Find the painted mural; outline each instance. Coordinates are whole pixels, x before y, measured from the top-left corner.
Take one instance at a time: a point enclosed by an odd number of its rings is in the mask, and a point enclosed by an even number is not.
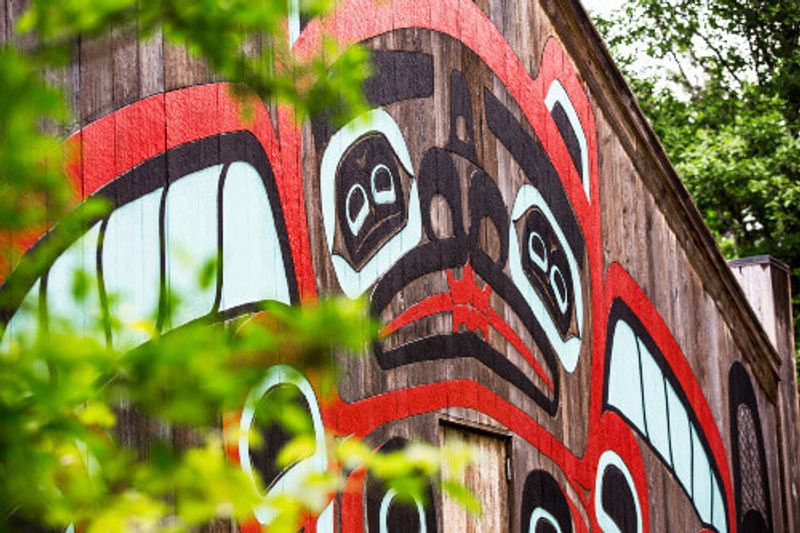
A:
[[[350,126],[335,129],[323,117],[297,127],[288,108],[271,117],[265,106],[256,109],[253,122],[243,123],[238,105],[221,83],[190,87],[147,98],[87,125],[70,140],[83,157],[69,170],[83,186],[82,195],[109,197],[115,210],[64,251],[7,320],[6,341],[39,313],[67,316],[79,330],[112,310],[133,321],[158,308],[157,327],[163,332],[201,318],[223,319],[252,312],[266,300],[292,304],[332,292],[368,297],[372,313],[385,325],[368,358],[350,359],[335,402],[321,406],[311,382],[289,365],[266,369],[263,381],[231,424],[263,431],[268,447],[251,453],[246,438],[228,450],[231,459],[274,491],[283,490],[304,473],[327,467],[324,432],[363,437],[377,448],[395,450],[412,437],[433,439],[439,411],[457,408],[482,414],[514,435],[514,519],[523,532],[650,531],[653,510],[662,506],[663,481],[679,490],[680,500],[668,504],[687,513],[698,531],[772,531],[771,504],[759,410],[746,366],[735,362],[729,377],[731,432],[727,442],[686,357],[642,288],[620,264],[604,262],[602,236],[601,221],[598,141],[593,107],[564,49],[554,37],[546,40],[534,76],[482,10],[472,0],[386,1],[344,1],[325,28],[344,42],[361,42],[373,50],[374,75],[365,88],[372,109]],[[448,531],[437,520],[438,489],[430,487],[432,505],[398,506],[380,485],[355,471],[346,492],[335,497],[320,516],[308,521],[305,531]],[[317,437],[315,454],[281,473],[271,457],[282,441],[277,429],[259,426],[255,404],[283,386],[296,389],[299,404],[311,415]],[[190,288],[200,264],[210,256],[219,264],[217,281],[172,313],[166,293]],[[95,276],[99,297],[89,305],[77,306],[68,299],[69,274],[77,265]],[[291,21],[295,53],[309,54],[324,27],[315,21]],[[148,340],[136,331],[116,337],[107,328],[105,342],[131,348]],[[269,509],[256,508],[243,530],[255,530],[271,521]]]

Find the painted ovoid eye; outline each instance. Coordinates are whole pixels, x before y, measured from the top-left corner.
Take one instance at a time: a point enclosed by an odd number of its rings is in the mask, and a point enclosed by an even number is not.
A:
[[[573,284],[568,262],[563,246],[551,223],[540,209],[533,207],[528,213],[523,226],[523,234],[528,237],[521,243],[529,252],[522,257],[522,266],[524,273],[533,287],[539,294],[548,312],[557,326],[560,333],[565,336],[572,320],[572,295],[569,287]]]
[[[529,257],[533,264],[546,273],[548,269],[548,264],[547,251],[545,243],[541,236],[535,232],[531,232],[528,239],[528,247]]]
[[[341,290],[349,297],[356,298],[366,290],[400,258],[420,242],[422,231],[419,198],[410,156],[399,126],[387,112],[381,109],[373,109],[341,129],[332,136],[323,155],[320,168],[320,195],[326,242]]]
[[[512,211],[509,229],[509,242],[508,265],[512,279],[555,349],[561,363],[569,373],[575,370],[580,354],[584,328],[583,319],[584,311],[580,264],[575,255],[576,246],[582,257],[583,252],[578,239],[569,240],[571,233],[564,232],[564,220],[554,214],[546,199],[536,187],[525,183],[518,191]]]
[[[390,169],[385,164],[378,164],[373,169],[371,175],[371,182],[372,194],[374,202],[379,205],[383,205],[395,203],[397,197],[395,180]]]
[[[356,236],[358,235],[369,212],[369,207],[366,193],[360,184],[357,183],[352,185],[347,194],[345,205],[346,215],[349,229],[352,235]]]
[[[595,488],[595,510],[598,522],[603,531],[617,533],[639,533],[643,530],[641,510],[636,489],[631,475],[621,456],[610,450],[602,454],[599,462]]]

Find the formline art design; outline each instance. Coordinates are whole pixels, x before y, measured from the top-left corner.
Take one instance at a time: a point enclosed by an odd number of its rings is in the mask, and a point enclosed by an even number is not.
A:
[[[112,312],[134,321],[158,308],[157,326],[163,333],[199,319],[223,320],[257,312],[263,303],[297,304],[334,293],[368,298],[371,313],[385,325],[366,358],[340,357],[345,367],[335,400],[321,403],[314,383],[290,362],[269,369],[240,412],[225,416],[228,429],[260,430],[268,446],[250,451],[246,437],[228,447],[228,456],[271,491],[288,490],[303,474],[328,468],[325,431],[343,438],[356,435],[383,452],[399,449],[414,438],[438,443],[443,422],[503,443],[509,497],[503,511],[511,531],[762,531],[791,530],[783,466],[771,455],[783,446],[773,432],[779,411],[740,352],[716,353],[723,342],[689,334],[703,327],[661,312],[665,295],[694,275],[690,271],[648,276],[634,257],[661,246],[654,242],[627,242],[625,234],[659,225],[658,208],[629,166],[617,137],[623,134],[586,80],[596,74],[577,69],[575,55],[551,11],[537,3],[458,0],[342,0],[327,20],[289,20],[294,52],[302,57],[313,52],[322,32],[372,49],[373,73],[364,90],[371,109],[351,124],[337,129],[322,116],[296,125],[291,109],[259,104],[247,122],[227,83],[205,83],[169,90],[138,100],[84,126],[67,141],[79,156],[68,169],[83,197],[106,196],[115,209],[64,250],[5,319],[6,343],[39,316],[66,316],[80,332]],[[304,532],[448,531],[440,489],[432,482],[427,502],[404,503],[358,469],[320,515],[307,519]],[[291,388],[314,424],[316,447],[313,455],[281,472],[274,457],[287,436],[257,417],[257,404],[281,388]],[[80,267],[96,280],[98,300],[77,304],[69,299],[70,274]],[[149,340],[142,332],[116,335],[107,327],[104,342],[130,350]],[[207,290],[196,290],[197,271],[209,257],[219,265],[216,281]],[[240,529],[258,532],[275,517],[262,505]],[[176,313],[168,308],[171,290],[192,295]],[[682,251],[667,223],[663,224],[676,258]],[[506,21],[520,15],[529,26]]]

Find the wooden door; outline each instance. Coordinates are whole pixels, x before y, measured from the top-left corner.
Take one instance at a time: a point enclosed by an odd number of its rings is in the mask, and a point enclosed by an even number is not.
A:
[[[443,494],[442,517],[443,531],[455,531],[469,533],[505,532],[510,529],[509,512],[510,503],[507,471],[508,451],[507,438],[454,425],[441,425],[440,441],[444,444],[460,441],[467,443],[477,452],[477,462],[466,469],[462,481],[477,497],[482,506],[481,516],[473,516],[454,500]]]

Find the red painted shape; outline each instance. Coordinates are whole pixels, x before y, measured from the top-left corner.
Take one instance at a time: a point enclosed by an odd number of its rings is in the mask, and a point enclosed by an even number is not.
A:
[[[385,337],[403,327],[423,318],[441,313],[452,313],[453,321],[452,330],[456,334],[462,324],[471,332],[481,331],[488,343],[489,325],[496,330],[526,359],[537,374],[552,392],[554,388],[552,381],[536,359],[531,350],[508,323],[490,307],[491,288],[488,284],[483,290],[478,287],[472,267],[468,262],[464,268],[462,278],[457,280],[451,270],[446,273],[450,292],[432,295],[404,310],[380,331],[380,336]]]
[[[361,533],[364,531],[363,520],[363,502],[364,484],[366,476],[366,470],[363,468],[358,468],[347,478],[341,497],[341,511],[342,533]]]
[[[115,158],[116,134],[115,122],[117,117],[113,114],[97,120],[80,131],[81,149],[83,164],[82,189],[80,193],[82,198],[89,196],[101,187],[116,177],[116,162]]]
[[[165,97],[166,131],[167,149],[172,148],[192,141],[221,133],[218,121],[218,95],[220,84],[200,85],[166,93]]]
[[[111,168],[115,177],[123,174],[139,163],[165,151],[166,147],[165,109],[165,99],[163,93],[142,101],[138,104],[123,108],[114,114],[115,136],[115,165]],[[93,194],[96,189],[86,191],[87,196]]]

